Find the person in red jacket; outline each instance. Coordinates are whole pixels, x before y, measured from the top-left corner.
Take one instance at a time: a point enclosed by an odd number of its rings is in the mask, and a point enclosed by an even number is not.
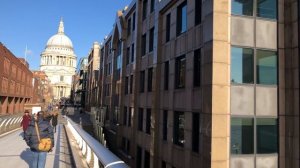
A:
[[[23,128],[24,133],[25,132],[29,125],[31,120],[31,116],[29,115],[29,111],[27,110],[25,110],[25,115],[24,113],[23,118],[20,126],[24,127]]]

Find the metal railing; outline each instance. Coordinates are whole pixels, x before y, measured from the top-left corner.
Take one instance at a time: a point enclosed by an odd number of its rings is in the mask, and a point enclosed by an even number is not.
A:
[[[129,168],[129,166],[123,161],[105,147],[101,144],[98,141],[85,131],[77,124],[73,122],[70,118],[66,117],[68,123],[68,127],[71,131],[76,141],[80,148],[82,153],[85,157],[88,164],[88,165],[92,165],[93,168]]]
[[[15,129],[20,127],[20,124],[22,120],[22,114],[17,114],[13,115],[10,115],[0,116],[0,135],[4,133]]]

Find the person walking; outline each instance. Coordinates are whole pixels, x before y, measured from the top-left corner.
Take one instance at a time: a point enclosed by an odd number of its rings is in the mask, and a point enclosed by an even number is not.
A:
[[[56,131],[56,127],[58,123],[58,111],[54,111],[54,113],[52,115],[52,125],[54,130],[54,134]]]
[[[45,112],[41,111],[39,112],[34,114],[33,118],[30,123],[29,126],[25,132],[25,140],[27,144],[32,152],[32,157],[31,168],[45,168],[46,159],[47,155],[47,151],[41,151],[39,148],[40,139],[49,138],[51,139],[51,146],[48,152],[51,152],[53,147],[54,147],[54,136],[52,127],[48,121],[46,121],[43,117]]]
[[[25,132],[29,125],[31,120],[31,116],[29,115],[29,111],[27,110],[25,110],[22,120],[20,126],[24,127],[23,128],[23,132]]]

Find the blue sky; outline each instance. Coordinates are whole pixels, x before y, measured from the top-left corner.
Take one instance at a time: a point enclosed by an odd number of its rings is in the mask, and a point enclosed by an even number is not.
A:
[[[130,4],[131,0],[1,0],[0,9],[0,41],[13,53],[18,57],[24,57],[26,45],[28,50],[27,55],[27,60],[30,65],[30,69],[35,70],[39,70],[40,58],[40,54],[44,49],[48,39],[53,35],[57,33],[60,18],[63,17],[65,30],[65,34],[72,40],[77,59],[87,56],[88,53],[94,41],[102,42],[103,39],[111,30],[116,17],[117,10],[123,9],[125,6]]]

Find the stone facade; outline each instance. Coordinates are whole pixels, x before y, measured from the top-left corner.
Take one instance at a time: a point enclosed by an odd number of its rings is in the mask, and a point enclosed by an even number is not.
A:
[[[87,93],[85,101],[87,106],[85,106],[85,110],[90,112],[91,111],[91,107],[95,107],[96,106],[96,102],[98,102],[98,77],[99,73],[100,55],[100,45],[98,42],[94,42],[94,43],[87,57],[88,61],[87,68],[87,81],[86,85]]]
[[[59,26],[57,34],[51,37],[48,41],[44,51],[41,55],[41,61],[40,70],[45,72],[49,78],[53,89],[54,99],[59,100],[63,97],[66,98],[70,97],[71,92],[72,76],[75,75],[75,71],[76,63],[77,59],[73,49],[73,45],[71,41],[64,33],[64,25],[61,19]]]
[[[148,167],[182,168],[186,167],[241,168],[277,167],[288,168],[299,167],[299,45],[299,1],[293,0],[266,1],[268,5],[258,0],[251,1],[225,0],[214,1],[210,0],[133,0],[129,6],[118,12],[113,29],[101,44],[101,55],[99,72],[98,99],[96,106],[100,109],[94,111],[96,123],[96,133],[102,143],[105,138],[106,145],[133,168]]]

